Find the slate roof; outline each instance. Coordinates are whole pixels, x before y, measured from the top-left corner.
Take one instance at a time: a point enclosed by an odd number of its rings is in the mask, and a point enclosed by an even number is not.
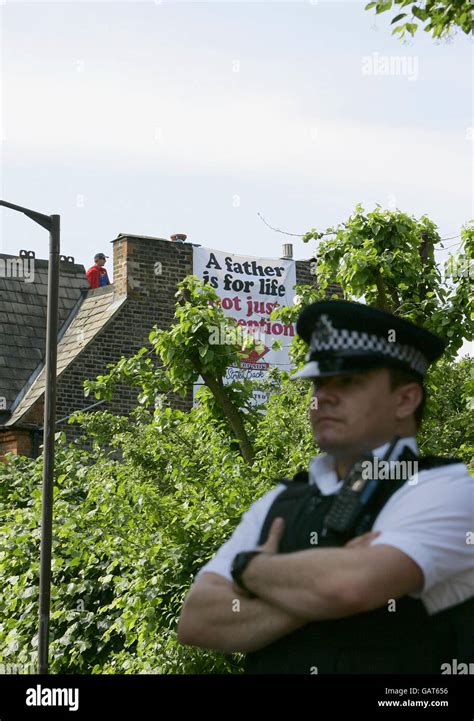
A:
[[[88,290],[82,297],[77,307],[73,308],[70,316],[64,324],[59,334],[57,361],[57,376],[58,378],[114,316],[126,300],[126,295],[119,296],[115,295],[113,284],[102,288]],[[38,367],[25,386],[13,406],[11,416],[3,427],[8,427],[18,422],[45,391],[45,366],[43,361]]]
[[[0,331],[0,397],[6,398],[6,410],[10,409],[18,394],[45,355],[46,335],[47,282],[48,260],[34,259],[34,271],[29,279],[32,283],[21,277],[5,277],[4,271],[16,256],[0,254]],[[69,315],[72,309],[81,297],[81,291],[89,288],[83,265],[67,262],[60,262],[59,308],[58,321],[60,327]]]

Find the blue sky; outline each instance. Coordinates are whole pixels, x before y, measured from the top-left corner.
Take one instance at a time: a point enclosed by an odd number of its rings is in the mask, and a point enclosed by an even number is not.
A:
[[[358,201],[370,209],[377,203],[418,215],[427,214],[437,223],[443,236],[458,235],[460,226],[472,216],[472,43],[461,33],[449,43],[437,44],[422,30],[406,45],[390,36],[390,13],[376,17],[359,2],[157,2],[8,2],[0,6],[2,54],[2,198],[44,212],[62,214],[62,252],[89,266],[97,250],[111,251],[110,241],[122,232],[162,237],[183,231],[191,242],[243,254],[279,257],[283,242],[293,242],[295,258],[308,258],[312,247],[266,228],[256,213],[261,213],[270,225],[295,233],[344,221]],[[20,248],[34,249],[38,257],[47,257],[47,233],[20,215],[4,209],[1,213],[1,252],[17,253]],[[363,65],[385,56],[405,62],[405,75],[364,75]]]

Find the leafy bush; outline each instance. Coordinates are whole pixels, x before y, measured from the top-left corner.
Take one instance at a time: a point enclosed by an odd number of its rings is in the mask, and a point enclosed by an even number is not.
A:
[[[474,469],[474,424],[472,418],[472,404],[474,372],[474,358],[466,357],[455,363],[444,361],[438,362],[428,374],[425,384],[427,391],[427,405],[424,420],[418,438],[420,452],[423,456],[428,454],[457,457]]]
[[[298,454],[299,441],[275,432],[275,443],[265,452],[265,443],[260,444],[258,465],[250,471],[236,447],[232,450],[224,422],[212,418],[207,401],[187,414],[164,406],[153,413],[140,408],[129,418],[118,418],[105,412],[82,416],[84,432],[93,449],[84,451],[80,441],[67,445],[64,436],[58,433],[54,506],[53,573],[50,658],[52,673],[238,673],[242,658],[180,645],[176,638],[176,627],[182,604],[194,575],[230,534],[252,502],[271,487],[282,470],[280,462],[286,458],[287,468]],[[0,465],[0,573],[5,582],[0,601],[0,663],[28,664],[36,662],[39,555],[40,496],[42,461],[10,456],[7,465]],[[263,421],[268,439],[281,424],[279,407]],[[308,449],[307,443],[299,460],[304,465]]]

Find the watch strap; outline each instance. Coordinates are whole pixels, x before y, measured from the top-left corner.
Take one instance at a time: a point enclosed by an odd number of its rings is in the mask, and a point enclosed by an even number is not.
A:
[[[246,562],[244,566],[236,571],[232,570],[232,576],[237,585],[245,591],[250,598],[256,598],[257,595],[248,589],[242,579],[242,575],[245,570],[250,562],[256,555],[260,555],[262,551],[255,550],[251,551],[240,552],[246,555]]]

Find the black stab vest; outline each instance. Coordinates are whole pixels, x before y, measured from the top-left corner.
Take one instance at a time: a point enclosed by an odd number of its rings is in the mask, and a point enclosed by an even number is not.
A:
[[[459,663],[472,661],[474,646],[474,597],[458,605],[429,616],[422,602],[407,595],[396,600],[394,610],[390,611],[388,606],[343,618],[311,622],[257,651],[246,655],[244,669],[246,674],[343,674],[347,673],[374,674],[394,673],[411,674],[425,673],[441,674],[441,664],[457,659]],[[323,496],[316,485],[310,484],[307,470],[296,474],[292,480],[279,480],[288,486],[275,499],[263,523],[259,544],[266,542],[272,521],[280,515],[285,518],[285,528],[278,553],[289,553],[304,549],[343,546],[348,539],[339,537],[335,533],[322,536],[325,518],[337,494]],[[371,529],[378,514],[389,498],[406,480],[384,482],[389,489],[382,500],[370,509],[370,517],[362,531]],[[427,457],[418,460],[418,471],[460,462],[456,459]],[[408,457],[415,458],[407,448]],[[403,460],[403,454],[396,460]]]

